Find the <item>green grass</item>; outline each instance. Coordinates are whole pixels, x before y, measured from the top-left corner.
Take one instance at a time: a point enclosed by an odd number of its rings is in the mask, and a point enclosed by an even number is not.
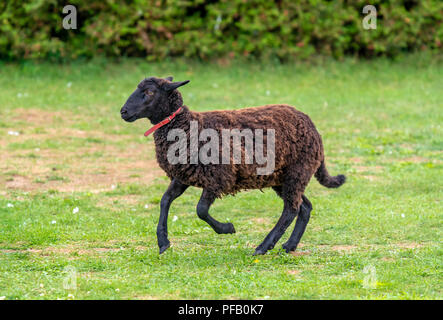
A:
[[[139,60],[129,60],[116,64],[100,60],[59,66],[45,63],[3,64],[0,68],[0,284],[0,297],[11,299],[232,299],[443,299],[442,253],[443,95],[443,64],[435,59],[418,55],[392,62],[387,60],[323,62],[307,65],[274,65],[243,63],[222,66],[180,61],[152,64]],[[141,120],[129,125],[120,119],[119,109],[144,75],[174,76],[176,80],[190,79],[191,83],[181,89],[186,105],[197,111],[238,108],[274,103],[287,103],[310,115],[323,137],[328,168],[331,174],[345,173],[349,181],[338,190],[325,189],[313,179],[305,192],[315,207],[298,255],[285,254],[280,247],[292,230],[292,226],[273,250],[264,256],[253,257],[252,253],[277,221],[282,208],[281,200],[270,190],[245,192],[216,201],[210,213],[219,220],[233,222],[237,231],[235,235],[216,235],[194,212],[201,191],[192,187],[171,206],[168,235],[173,246],[159,257],[155,236],[161,197],[169,182],[151,165],[155,159],[152,137],[145,139],[142,134],[151,125]],[[63,287],[70,270],[75,270],[76,289]],[[18,131],[19,136],[11,135],[7,131]],[[367,268],[375,271],[373,279]]]

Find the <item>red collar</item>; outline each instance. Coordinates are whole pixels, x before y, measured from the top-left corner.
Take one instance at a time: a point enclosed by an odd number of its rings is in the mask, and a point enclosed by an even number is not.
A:
[[[159,128],[171,122],[180,111],[181,111],[182,107],[179,107],[174,113],[155,125],[143,134],[145,135],[143,136],[147,136],[152,133]]]

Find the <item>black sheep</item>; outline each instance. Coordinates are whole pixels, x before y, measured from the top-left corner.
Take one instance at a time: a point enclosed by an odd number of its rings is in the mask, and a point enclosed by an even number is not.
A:
[[[160,166],[172,180],[161,201],[161,210],[157,233],[160,254],[164,252],[170,245],[167,235],[167,220],[169,208],[173,200],[180,196],[189,186],[201,187],[203,191],[197,206],[198,217],[205,221],[218,233],[223,234],[236,232],[232,223],[221,223],[209,215],[209,208],[216,198],[228,194],[234,194],[240,190],[272,187],[284,202],[284,208],[281,216],[276,225],[264,240],[256,249],[254,254],[263,254],[272,249],[294,219],[298,215],[293,233],[283,247],[288,252],[295,250],[303,234],[310,217],[312,206],[310,202],[303,194],[313,174],[322,185],[331,188],[337,188],[345,182],[345,175],[330,176],[325,166],[322,140],[314,125],[308,116],[288,105],[273,105],[235,110],[204,112],[193,112],[183,105],[182,97],[177,88],[189,82],[172,82],[172,76],[165,79],[152,77],[140,82],[121,110],[121,116],[125,121],[132,122],[141,118],[147,118],[155,125],[153,129],[157,160]],[[273,171],[266,174],[258,174],[258,170],[261,166],[257,162],[247,163],[192,163],[193,152],[190,143],[190,133],[192,124],[199,130],[211,129],[216,133],[222,134],[225,129],[254,130],[267,130],[262,137],[267,147],[266,153],[274,158]],[[178,142],[169,136],[175,130],[182,130],[187,138],[185,143],[180,145],[186,153],[181,163],[171,163],[168,153],[172,148],[176,148]],[[274,150],[269,149],[267,143],[271,137],[269,129],[274,133]],[[245,137],[245,144],[239,144],[244,157],[246,141]],[[204,141],[198,141],[198,147],[204,146]],[[223,147],[219,141],[221,147],[214,150],[222,150]]]

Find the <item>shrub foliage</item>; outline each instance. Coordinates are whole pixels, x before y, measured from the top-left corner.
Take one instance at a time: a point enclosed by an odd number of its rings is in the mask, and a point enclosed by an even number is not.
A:
[[[403,51],[409,51],[429,49],[441,50],[443,35],[443,0],[411,0],[371,1],[377,9],[377,30],[366,30],[362,27],[363,7],[370,1],[362,0],[349,1],[303,0],[140,0],[129,1],[105,0],[100,1],[82,0],[72,0],[68,3],[77,7],[77,30],[63,30],[62,21],[65,15],[62,11],[67,2],[59,0],[2,0],[0,4],[0,58],[7,59],[58,57],[63,58],[88,57],[96,55],[117,56],[143,56],[155,61],[170,56],[197,57],[203,59],[218,57],[252,56],[259,57],[276,57],[280,59],[303,58],[315,54],[330,55],[340,59],[343,55],[374,56],[383,55],[394,56]]]

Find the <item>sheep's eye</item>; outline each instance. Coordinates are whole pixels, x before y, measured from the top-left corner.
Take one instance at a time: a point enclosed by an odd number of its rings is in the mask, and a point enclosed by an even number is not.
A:
[[[154,95],[154,92],[150,90],[146,90],[145,93],[146,95],[150,96]]]

